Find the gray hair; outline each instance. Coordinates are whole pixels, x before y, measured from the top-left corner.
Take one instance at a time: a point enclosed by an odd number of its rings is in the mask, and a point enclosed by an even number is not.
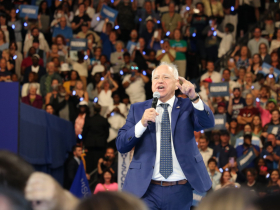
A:
[[[31,88],[35,88],[37,90],[38,89],[38,85],[35,83],[30,83],[28,89],[29,91]]]
[[[121,41],[116,41],[115,46],[118,46],[116,45],[121,44],[122,46],[122,50],[124,47],[124,43]]]
[[[159,66],[155,68],[152,72],[152,79],[154,74],[154,73],[159,67],[163,66],[167,66],[168,70],[172,72],[176,80],[177,80],[179,75],[178,76],[178,71],[177,66],[172,63],[162,62],[161,62]]]

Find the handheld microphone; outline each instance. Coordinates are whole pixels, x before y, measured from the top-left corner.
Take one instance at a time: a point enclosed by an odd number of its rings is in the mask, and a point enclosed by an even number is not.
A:
[[[158,100],[160,97],[160,93],[158,92],[154,92],[153,95],[152,106],[150,107],[156,109],[157,104]],[[148,120],[148,124],[151,124],[153,122],[149,121]]]

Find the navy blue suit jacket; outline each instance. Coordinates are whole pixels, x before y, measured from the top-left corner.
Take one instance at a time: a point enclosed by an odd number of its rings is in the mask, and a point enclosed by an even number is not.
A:
[[[193,105],[189,99],[175,98],[171,116],[171,127],[175,152],[180,165],[186,177],[193,188],[199,192],[203,192],[207,191],[211,188],[212,184],[200,153],[197,146],[194,136],[194,130],[198,131],[215,126],[214,117],[209,107],[204,104],[204,110],[200,111],[194,108]],[[130,151],[135,146],[134,155],[128,170],[123,188],[123,190],[131,193],[139,197],[144,195],[148,188],[152,178],[156,155],[156,132],[155,123],[151,123],[140,138],[135,138],[135,125],[140,121],[145,110],[151,107],[152,99],[144,102],[138,103],[131,105],[130,111],[127,117],[126,123],[119,131],[116,141],[117,150],[121,153],[125,153]]]

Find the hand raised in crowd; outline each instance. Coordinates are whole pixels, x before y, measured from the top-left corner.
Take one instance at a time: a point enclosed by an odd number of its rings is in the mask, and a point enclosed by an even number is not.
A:
[[[154,108],[148,108],[150,109],[146,109],[142,117],[141,122],[144,127],[147,127],[148,125],[148,121],[155,122],[156,118],[156,116],[160,115],[158,114]]]
[[[63,210],[74,210],[78,204],[79,200],[68,191],[63,189],[57,181],[49,175],[44,173],[38,172],[34,172],[30,177],[27,182],[25,189],[25,195],[26,199],[32,202],[33,210],[54,210],[58,209]]]

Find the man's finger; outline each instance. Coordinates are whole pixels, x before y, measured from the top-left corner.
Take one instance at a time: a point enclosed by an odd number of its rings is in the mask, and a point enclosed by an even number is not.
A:
[[[179,76],[178,79],[183,82],[188,81],[183,77]]]
[[[176,85],[181,91],[182,89],[182,87],[178,81],[176,84]]]

